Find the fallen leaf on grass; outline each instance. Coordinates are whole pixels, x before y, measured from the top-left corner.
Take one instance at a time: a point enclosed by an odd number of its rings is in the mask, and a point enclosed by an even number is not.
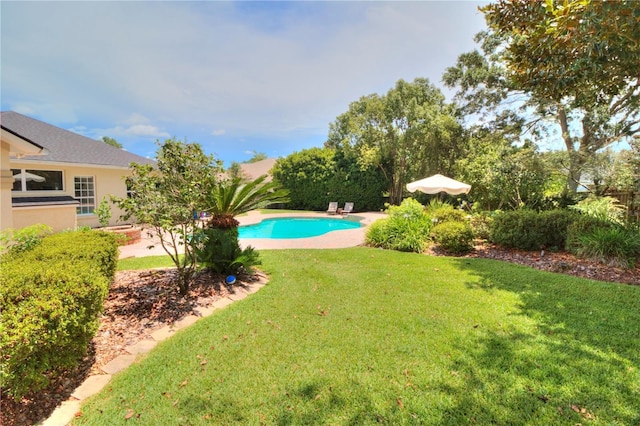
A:
[[[537,398],[543,402],[546,403],[549,401],[549,397],[545,395],[538,395]]]
[[[127,420],[134,416],[135,413],[134,410],[128,410],[128,411],[124,417],[125,420]]]
[[[402,401],[400,400],[402,399],[397,398],[396,403],[397,401],[397,403],[400,408],[404,408],[404,405]]]
[[[186,379],[178,386],[182,387],[186,386],[188,383],[188,379]]]

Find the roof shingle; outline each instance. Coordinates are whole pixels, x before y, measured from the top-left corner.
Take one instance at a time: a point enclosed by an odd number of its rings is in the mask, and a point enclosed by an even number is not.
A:
[[[0,112],[0,122],[3,128],[43,147],[48,151],[48,155],[38,156],[26,156],[21,158],[45,162],[99,165],[127,168],[131,162],[156,165],[154,161],[107,144],[37,120],[12,111]]]

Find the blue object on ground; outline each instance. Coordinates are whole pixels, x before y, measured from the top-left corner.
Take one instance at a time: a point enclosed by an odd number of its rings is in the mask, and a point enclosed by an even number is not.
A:
[[[232,275],[230,275],[226,277],[225,281],[227,285],[230,285],[235,284],[236,280],[236,277]]]

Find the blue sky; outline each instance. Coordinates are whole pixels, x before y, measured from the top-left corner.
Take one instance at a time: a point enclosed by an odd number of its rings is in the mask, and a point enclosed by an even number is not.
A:
[[[226,162],[249,160],[253,151],[266,153],[269,157],[281,157],[325,142],[330,122],[348,109],[349,103],[371,93],[386,93],[398,80],[425,77],[445,91],[440,78],[447,67],[454,65],[459,54],[476,48],[472,37],[485,26],[477,1],[365,2],[228,2],[203,1],[125,2],[15,2],[3,0],[0,4],[1,22],[1,110],[12,110],[95,139],[108,135],[120,141],[128,151],[152,158],[157,148],[155,141],[173,137],[201,144],[206,152]]]

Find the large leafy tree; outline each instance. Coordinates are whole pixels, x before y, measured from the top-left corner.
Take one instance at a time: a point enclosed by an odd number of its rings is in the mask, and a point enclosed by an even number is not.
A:
[[[156,155],[157,167],[132,163],[132,175],[127,178],[127,185],[131,192],[131,197],[115,200],[126,213],[124,218],[131,218],[150,227],[159,238],[162,246],[177,268],[179,279],[178,285],[180,293],[185,296],[188,292],[191,279],[196,270],[197,262],[195,253],[192,247],[191,240],[198,231],[196,212],[202,210],[205,195],[210,193],[218,186],[217,177],[222,171],[222,162],[204,154],[200,145],[187,143],[174,139],[169,139],[160,144]]]
[[[514,146],[502,135],[496,132],[478,131],[471,137],[468,155],[457,163],[458,175],[464,180],[473,184],[473,191],[468,195],[480,210],[493,210],[498,209],[513,210],[525,207],[535,209],[543,208],[547,195],[547,184],[550,173],[533,143],[526,143],[521,147]]]
[[[443,79],[448,86],[458,88],[457,100],[461,102],[468,113],[484,116],[489,110],[495,117],[516,119],[525,124],[524,130],[534,130],[531,137],[543,137],[550,128],[557,128],[568,154],[567,191],[576,193],[585,165],[601,150],[616,142],[627,139],[640,131],[639,101],[640,97],[640,76],[637,65],[640,61],[640,49],[638,33],[638,6],[632,1],[594,2],[586,0],[534,2],[519,0],[499,0],[483,8],[489,28],[488,32],[479,34],[477,41],[481,42],[483,52],[474,52],[461,55],[456,66],[447,70]]]
[[[327,146],[345,151],[357,159],[362,167],[374,166],[380,169],[389,184],[389,199],[392,204],[399,204],[403,196],[405,184],[411,180],[426,174],[438,172],[449,174],[463,147],[463,129],[456,119],[452,108],[445,104],[443,94],[425,78],[417,78],[411,83],[401,80],[383,96],[376,94],[365,96],[351,104],[348,111],[340,115],[330,126]]]
[[[274,180],[289,191],[289,201],[288,206],[295,209],[325,210],[329,201],[337,201],[329,191],[329,182],[335,172],[334,151],[315,147],[293,153],[286,157],[278,159],[272,170]]]

